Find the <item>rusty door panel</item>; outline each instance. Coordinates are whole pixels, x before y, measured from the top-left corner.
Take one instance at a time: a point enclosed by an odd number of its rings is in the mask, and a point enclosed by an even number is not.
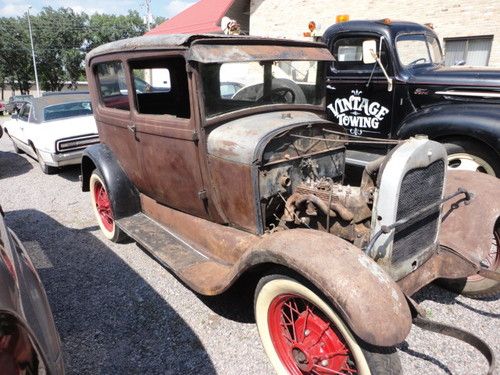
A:
[[[133,183],[139,190],[144,190],[148,188],[147,180],[143,169],[140,163],[136,142],[134,135],[124,124],[131,124],[130,112],[126,111],[104,108],[98,108],[96,112],[96,121],[101,142],[109,146]]]
[[[249,231],[255,233],[257,232],[257,225],[256,218],[261,216],[256,213],[255,197],[258,196],[258,191],[255,191],[256,187],[252,178],[252,166],[231,162],[215,157],[209,156],[209,164],[214,186],[223,187],[227,187],[220,195],[220,206],[225,216],[231,224]]]
[[[141,205],[143,210],[148,216],[172,230],[198,249],[225,264],[233,264],[240,258],[250,245],[259,239],[257,236],[237,229],[215,223],[207,220],[183,213],[160,204],[154,200],[141,193]],[[197,227],[197,231],[192,229]]]

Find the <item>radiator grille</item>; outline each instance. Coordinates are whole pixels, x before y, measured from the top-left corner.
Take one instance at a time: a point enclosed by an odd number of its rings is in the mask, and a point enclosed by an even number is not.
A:
[[[414,169],[408,172],[403,179],[401,186],[397,214],[397,220],[407,217],[416,211],[440,200],[442,196],[445,169],[443,160],[438,160],[426,167]],[[436,209],[429,211],[419,218],[397,228],[394,237],[392,256],[392,263],[397,263],[408,259],[432,245],[436,237],[437,233],[440,215],[439,206]]]

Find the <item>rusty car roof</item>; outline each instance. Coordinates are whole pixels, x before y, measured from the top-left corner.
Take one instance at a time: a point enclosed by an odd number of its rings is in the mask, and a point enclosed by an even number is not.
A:
[[[89,52],[86,57],[87,66],[92,58],[99,56],[119,52],[148,51],[174,49],[188,49],[195,45],[197,46],[196,50],[187,57],[188,59],[203,62],[211,62],[215,57],[213,52],[205,54],[199,50],[212,50],[220,45],[226,45],[234,50],[244,46],[275,46],[282,47],[283,51],[286,47],[298,47],[310,50],[319,49],[311,56],[307,56],[308,59],[327,60],[333,60],[333,58],[323,43],[312,42],[300,40],[269,38],[249,36],[237,36],[218,34],[168,34],[164,35],[148,35],[120,40],[102,45]],[[273,54],[273,50],[271,47],[266,55],[270,58]],[[223,52],[218,54],[219,58],[225,54]],[[298,52],[295,56],[301,56]],[[305,55],[300,59],[306,59]],[[233,57],[237,55],[230,53]],[[275,56],[279,58],[279,54]],[[248,56],[246,52],[244,55]]]

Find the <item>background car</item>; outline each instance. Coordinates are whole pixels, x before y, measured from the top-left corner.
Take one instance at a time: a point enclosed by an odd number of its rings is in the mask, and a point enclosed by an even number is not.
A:
[[[89,145],[100,142],[92,111],[90,100],[88,94],[62,94],[45,96],[38,98],[33,98],[24,104],[17,115],[13,115],[11,119],[3,124],[4,130],[12,140],[15,151],[19,153],[24,152],[38,160],[43,172],[47,174],[54,173],[58,167],[80,163],[83,149]]]
[[[5,107],[5,103],[4,101],[0,101],[0,116],[4,115],[5,110],[6,111]]]
[[[6,225],[2,213],[0,217],[0,373],[8,375],[19,374],[36,374],[40,373],[55,374],[63,374],[64,370],[60,339],[55,326],[53,317],[43,285],[25,249],[15,234]]]
[[[24,103],[26,101],[33,98],[33,96],[31,95],[19,95],[15,96],[11,96],[8,102],[5,107],[5,110],[9,113],[7,114],[11,115],[15,112],[18,112]]]

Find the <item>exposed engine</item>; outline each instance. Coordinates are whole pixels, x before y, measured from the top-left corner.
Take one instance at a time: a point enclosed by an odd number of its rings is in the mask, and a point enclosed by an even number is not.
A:
[[[311,126],[290,130],[273,139],[266,148],[264,154],[264,164],[260,171],[259,181],[263,214],[266,219],[266,230],[275,231],[300,226],[329,232],[347,240],[361,247],[369,241],[373,200],[373,182],[369,174],[365,173],[362,186],[356,187],[343,185],[345,162],[345,150],[343,136],[327,130],[323,124],[319,126]]]

